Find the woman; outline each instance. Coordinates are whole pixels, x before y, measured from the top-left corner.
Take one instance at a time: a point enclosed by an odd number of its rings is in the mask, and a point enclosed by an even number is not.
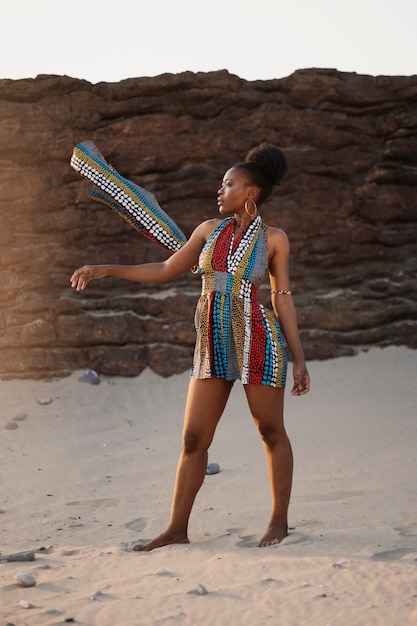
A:
[[[251,413],[263,441],[267,462],[272,498],[272,515],[265,533],[257,545],[268,546],[279,543],[288,533],[287,516],[292,482],[293,462],[291,446],[284,427],[283,406],[287,364],[282,342],[281,328],[293,357],[293,395],[300,396],[308,392],[310,381],[299,336],[295,309],[289,287],[289,242],[284,231],[264,225],[258,211],[288,169],[285,156],[279,148],[265,143],[248,152],[245,162],[235,164],[226,173],[218,194],[219,213],[225,218],[205,221],[196,228],[187,243],[164,262],[130,266],[112,265],[84,266],[73,273],[70,284],[78,291],[83,290],[91,280],[110,276],[141,282],[165,282],[198,265],[202,280],[202,291],[195,317],[197,338],[185,412],[182,450],[178,465],[170,519],[167,529],[147,544],[134,546],[132,550],[147,551],[172,543],[188,543],[188,523],[194,501],[204,479],[210,446],[219,420],[225,408],[234,380],[241,378]],[[257,300],[257,286],[268,271],[270,280],[272,305],[279,322]]]

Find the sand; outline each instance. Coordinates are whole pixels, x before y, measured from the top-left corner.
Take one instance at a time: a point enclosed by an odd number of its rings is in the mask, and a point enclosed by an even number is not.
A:
[[[0,415],[0,556],[35,549],[35,561],[0,563],[0,624],[52,625],[72,622],[82,626],[199,625],[255,626],[263,624],[331,626],[360,625],[402,626],[417,623],[417,413],[416,390],[417,352],[400,346],[362,352],[356,356],[309,363],[313,390],[302,398],[286,397],[286,423],[295,456],[294,486],[290,508],[291,534],[278,546],[258,549],[256,542],[264,532],[270,514],[269,488],[261,440],[250,418],[241,384],[236,384],[210,450],[209,461],[219,463],[221,472],[206,477],[190,519],[190,544],[169,546],[147,553],[131,553],[128,548],[136,542],[150,539],[166,527],[174,478],[179,452],[188,373],[164,379],[147,370],[133,379],[101,377],[99,386],[78,381],[82,370],[64,379],[45,382],[29,380],[0,381],[1,404]],[[28,571],[36,578],[36,586],[25,588],[18,585],[14,575]]]

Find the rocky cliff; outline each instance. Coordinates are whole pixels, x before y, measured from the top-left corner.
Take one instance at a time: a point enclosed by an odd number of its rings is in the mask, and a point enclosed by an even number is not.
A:
[[[165,376],[190,367],[194,341],[193,314],[200,287],[199,278],[189,273],[166,285],[139,285],[109,278],[93,284],[81,295],[71,291],[68,280],[73,269],[86,262],[135,263],[164,258],[163,250],[139,235],[109,209],[88,199],[89,185],[68,166],[74,144],[91,138],[119,172],[153,191],[160,202],[188,236],[201,220],[217,215],[216,193],[225,170],[255,145],[263,140],[283,146],[288,156],[289,173],[262,213],[265,221],[287,231],[292,245],[291,273],[303,343],[309,360],[348,355],[370,345],[403,344],[417,348],[417,207],[417,77],[375,77],[315,69],[298,71],[286,79],[250,82],[224,72],[168,75],[95,85],[63,76],[40,76],[33,80],[0,80],[0,377],[60,377],[76,369],[89,367],[110,375],[137,375],[147,366]],[[260,294],[269,303],[267,285]]]

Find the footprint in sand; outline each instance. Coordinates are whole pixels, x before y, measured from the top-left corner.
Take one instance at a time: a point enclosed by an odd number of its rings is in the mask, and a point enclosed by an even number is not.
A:
[[[253,535],[248,535],[246,536],[240,536],[239,539],[241,540],[236,543],[236,546],[246,548],[250,548],[257,547],[259,542],[259,538],[257,536]]]
[[[65,550],[62,550],[61,552],[61,556],[78,556],[81,552],[81,550],[79,549],[69,549]]]
[[[256,535],[243,535],[245,529],[241,528],[230,528],[226,530],[226,534],[231,535],[235,534],[239,535],[239,540],[235,546],[247,548],[258,547],[259,539]],[[308,535],[298,532],[294,532],[292,528],[291,531],[287,537],[280,542],[282,545],[295,544],[307,541],[309,539]],[[302,523],[296,526],[307,525],[305,526],[317,524],[319,522],[315,520],[308,520]]]
[[[391,561],[398,560],[407,555],[416,552],[416,548],[410,548],[402,547],[386,551],[378,552],[371,556],[372,560],[385,561]],[[417,522],[411,522],[403,527],[397,527],[393,529],[403,537],[417,537]]]
[[[240,547],[257,547],[259,540],[255,535],[250,535],[244,536],[245,528],[230,528],[225,530],[226,535],[238,535],[239,540],[236,545]]]
[[[411,549],[403,548],[397,548],[392,550],[375,553],[371,558],[378,561],[393,561],[401,559],[402,557],[416,551]]]
[[[301,543],[306,541],[310,538],[308,536],[302,533],[296,532],[292,532],[279,543],[271,545],[270,547],[278,546],[291,545]],[[259,538],[254,535],[250,535],[246,536],[239,536],[240,541],[236,543],[237,547],[249,548],[258,547],[259,542]]]
[[[407,537],[414,536],[412,537],[417,536],[417,524],[416,522],[412,522],[407,525],[408,526],[394,528],[394,530],[398,532],[401,536]]]
[[[92,505],[96,507],[106,507],[115,506],[121,502],[117,499],[109,498],[102,498],[100,499],[91,499],[75,501],[66,503],[67,506],[79,506]]]
[[[343,500],[364,495],[363,491],[358,490],[356,491],[343,491],[324,493],[319,493],[305,494],[302,499],[307,502],[329,502]]]
[[[148,527],[148,520],[145,518],[138,518],[129,522],[124,525],[127,529],[136,531],[140,532],[144,530]]]
[[[296,525],[293,527],[291,528],[308,527],[315,526],[321,523],[319,520],[313,519],[306,519],[308,520],[303,520],[295,524]]]

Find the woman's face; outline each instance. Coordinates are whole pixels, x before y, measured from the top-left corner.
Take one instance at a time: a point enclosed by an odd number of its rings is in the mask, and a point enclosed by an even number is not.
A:
[[[231,168],[226,172],[221,186],[218,191],[218,198],[217,203],[219,207],[219,213],[227,215],[241,213],[244,209],[245,201],[252,197],[250,191],[254,186],[249,184],[246,174],[239,170],[234,168]]]

